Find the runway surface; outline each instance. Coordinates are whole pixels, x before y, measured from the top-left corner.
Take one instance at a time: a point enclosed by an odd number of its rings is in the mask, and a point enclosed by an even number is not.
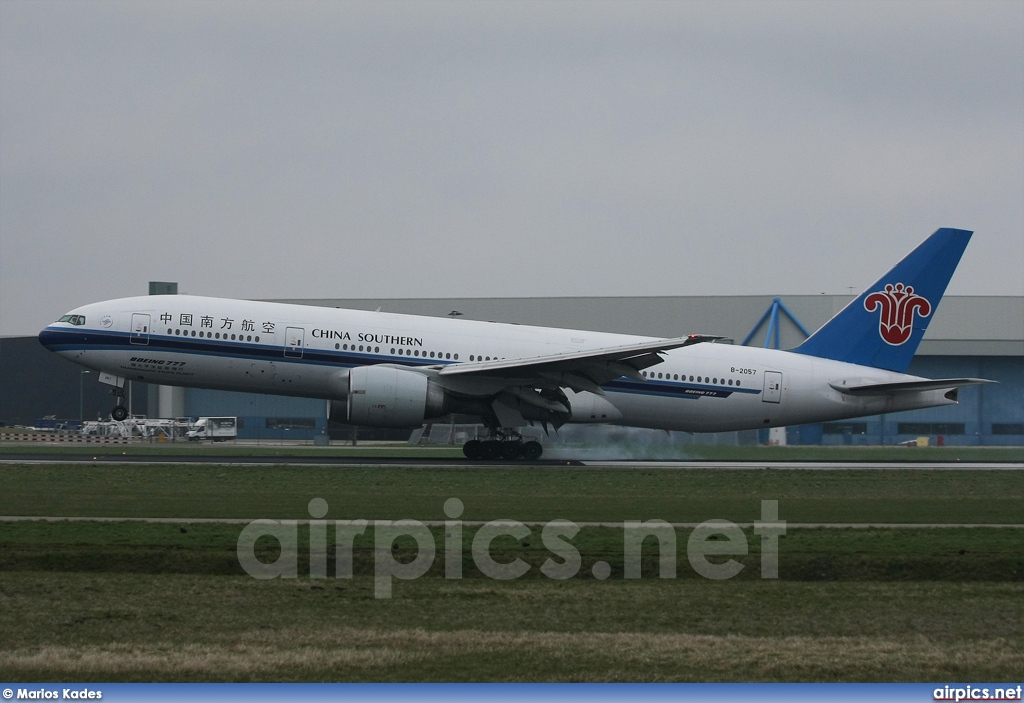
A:
[[[1023,462],[945,462],[909,461],[903,462],[807,461],[674,461],[578,459],[546,458],[535,462],[479,461],[455,458],[379,457],[337,457],[309,456],[294,451],[271,456],[255,456],[194,453],[160,455],[142,454],[114,454],[85,452],[79,453],[6,452],[0,455],[0,464],[44,464],[67,463],[110,464],[210,464],[228,466],[378,466],[416,468],[493,468],[511,466],[525,466],[563,468],[669,469],[776,470],[953,470],[958,471],[991,470],[1024,471]]]
[[[580,461],[580,465],[590,467],[603,467],[649,469],[675,469],[679,468],[702,469],[726,469],[743,470],[762,469],[831,470],[1024,470],[1024,463],[982,462],[855,462],[796,462],[792,461],[758,462],[691,461],[687,462],[665,461]]]
[[[292,453],[270,456],[224,455],[194,454],[168,455],[118,454],[5,453],[0,455],[0,464],[8,463],[27,464],[38,463],[43,464],[66,463],[111,464],[206,464],[229,466],[376,466],[442,468],[488,467],[514,465],[519,466],[583,466],[582,462],[552,459],[533,462],[472,462],[466,459],[450,458],[437,459],[413,457],[334,457],[312,456]]]

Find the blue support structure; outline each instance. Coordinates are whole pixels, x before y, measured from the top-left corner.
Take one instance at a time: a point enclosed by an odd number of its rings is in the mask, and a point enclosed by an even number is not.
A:
[[[774,349],[780,349],[780,332],[779,315],[780,311],[795,325],[805,337],[809,337],[810,333],[802,324],[784,305],[779,298],[774,298],[771,306],[765,312],[741,344],[746,346],[764,323],[768,319],[768,324],[765,338],[764,347],[769,348],[774,334]]]

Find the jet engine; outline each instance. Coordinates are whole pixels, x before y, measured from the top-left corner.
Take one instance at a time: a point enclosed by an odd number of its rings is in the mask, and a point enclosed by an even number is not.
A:
[[[347,379],[347,386],[343,400],[331,400],[329,407],[329,417],[331,421],[363,426],[387,428],[419,428],[427,419],[441,416],[451,411],[446,408],[446,395],[443,389],[424,375],[417,372],[385,365],[354,367],[338,380],[342,386]]]

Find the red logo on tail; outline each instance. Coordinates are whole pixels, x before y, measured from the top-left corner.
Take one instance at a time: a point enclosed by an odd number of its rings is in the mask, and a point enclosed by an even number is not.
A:
[[[864,307],[869,312],[880,310],[879,334],[886,343],[896,346],[904,344],[912,335],[915,310],[920,317],[929,317],[932,307],[928,300],[914,293],[913,287],[898,283],[894,286],[887,283],[885,290],[872,293],[865,298]]]

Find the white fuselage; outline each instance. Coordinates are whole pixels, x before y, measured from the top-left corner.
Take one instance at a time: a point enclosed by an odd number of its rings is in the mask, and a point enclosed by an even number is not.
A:
[[[72,311],[72,321],[51,323],[40,336],[46,346],[83,366],[121,378],[159,384],[330,399],[340,398],[339,372],[355,367],[382,364],[422,367],[491,360],[528,358],[643,342],[652,338],[585,331],[184,295],[131,297],[87,305]],[[571,422],[607,422],[630,426],[698,432],[713,432],[802,424],[954,403],[940,391],[931,390],[892,396],[857,397],[840,392],[830,385],[900,382],[918,377],[783,351],[704,342],[662,353],[663,362],[645,369],[643,380],[619,378],[601,387],[614,412],[587,413],[588,406],[608,410],[603,403],[576,402]]]

